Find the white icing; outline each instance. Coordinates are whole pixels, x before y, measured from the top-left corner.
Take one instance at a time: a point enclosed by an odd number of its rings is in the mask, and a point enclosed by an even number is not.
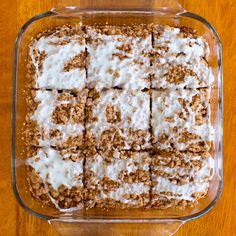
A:
[[[104,35],[95,33],[93,29],[89,27],[88,32],[93,40],[97,39],[101,39],[103,41],[98,45],[93,44],[88,44],[87,47],[89,55],[88,74],[88,87],[96,87],[97,91],[103,88],[110,88],[116,86],[121,87],[125,89],[141,89],[145,88],[150,87],[149,80],[149,73],[150,61],[148,56],[144,56],[142,52],[147,53],[151,51],[151,35],[146,38],[137,38],[119,35]],[[122,45],[126,45],[131,44],[132,52],[130,53],[124,52],[116,48]],[[112,53],[120,53],[127,56],[129,57],[121,60],[116,56],[112,58]],[[119,75],[115,78],[113,74],[109,73],[110,68],[114,71],[118,71]],[[135,62],[134,60],[138,60],[143,64],[141,65]],[[124,42],[120,42],[121,39]]]
[[[83,124],[74,124],[71,122],[69,122],[65,124],[56,124],[52,122],[52,114],[55,109],[57,105],[71,103],[75,103],[76,101],[75,100],[71,101],[57,101],[57,99],[59,95],[56,91],[43,91],[40,90],[36,91],[35,101],[40,103],[34,113],[31,117],[32,120],[37,121],[37,122],[41,136],[40,136],[38,141],[40,146],[45,146],[56,145],[60,144],[65,141],[70,137],[74,137],[78,135],[82,135],[84,129]],[[62,136],[57,137],[53,138],[50,138],[49,135],[50,130],[54,130],[57,129],[62,133]]]
[[[127,144],[126,148],[129,148],[129,142],[132,138],[128,133],[128,129],[131,128],[135,130],[139,130],[139,129],[148,131],[149,127],[149,117],[150,113],[149,106],[149,97],[148,93],[140,92],[133,95],[128,91],[112,90],[109,90],[100,92],[100,99],[98,103],[93,110],[93,116],[98,118],[98,120],[91,124],[87,124],[87,129],[91,131],[94,134],[98,141],[103,131],[104,131],[112,127],[115,127],[121,130],[121,134],[126,140]],[[121,112],[121,122],[116,122],[118,123],[112,124],[108,123],[106,116],[106,109],[107,105],[117,106]],[[148,142],[149,137],[147,137]]]
[[[51,148],[40,148],[36,156],[30,158],[26,160],[26,165],[30,165],[32,167],[38,172],[44,183],[48,183],[52,185],[52,186],[56,191],[62,184],[69,188],[77,186],[83,186],[82,180],[83,170],[83,157],[75,161],[67,160],[63,160],[59,152]]]
[[[53,35],[48,35],[50,36],[44,37],[44,36],[37,40],[32,44],[30,46],[30,55],[32,59],[33,64],[35,65],[37,78],[36,83],[37,88],[63,89],[75,89],[73,88],[81,89],[85,87],[86,74],[85,69],[76,68],[69,71],[70,72],[64,72],[64,65],[74,57],[82,52],[85,52],[85,40],[79,35],[71,38],[67,36],[57,37]],[[33,49],[38,49],[40,53],[44,52],[46,53],[46,57],[43,62],[42,74],[39,70],[39,66],[37,61],[33,53]],[[68,39],[69,43],[62,45],[54,45],[50,43],[55,43],[60,42]]]

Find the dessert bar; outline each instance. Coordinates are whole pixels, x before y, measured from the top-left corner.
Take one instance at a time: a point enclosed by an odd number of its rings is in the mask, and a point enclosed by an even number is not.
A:
[[[191,88],[210,87],[214,79],[211,68],[208,66],[209,47],[206,41],[202,36],[198,36],[195,30],[186,27],[176,28],[165,26],[156,26],[153,31],[154,45],[152,62],[153,66],[152,87],[160,89],[173,88],[173,89],[180,88]]]
[[[152,118],[153,140],[154,146],[159,149],[191,151],[197,152],[209,150],[212,138],[212,129],[210,125],[209,89],[205,89],[191,90],[189,89],[173,90],[152,91]]]
[[[36,146],[45,147],[55,146],[60,147],[74,147],[72,146],[81,147],[83,144],[84,129],[85,109],[85,105],[88,91],[85,89],[81,91],[77,90],[69,91],[60,91],[54,90],[50,91],[44,90],[31,90],[30,95],[27,99],[30,106],[26,121],[25,135],[27,144]]]
[[[87,207],[94,207],[94,206],[106,208],[124,208],[141,207],[145,206],[149,203],[150,197],[149,193],[150,191],[150,173],[149,171],[151,159],[148,152],[114,151],[109,151],[105,152],[99,152],[87,157],[85,167],[85,182],[87,193]]]
[[[152,207],[163,208],[173,207],[178,206],[184,206],[188,204],[192,204],[202,197],[205,196],[209,187],[209,183],[213,172],[214,160],[211,158],[209,153],[176,152],[159,151],[154,155],[152,157],[152,190],[151,197],[152,195],[151,203]]]
[[[138,150],[150,148],[150,138],[151,136],[149,131],[150,103],[150,96],[148,92],[134,92],[127,90],[109,89],[109,90],[98,92],[95,90],[90,91],[86,107],[87,111],[86,130],[87,142],[90,146],[94,146],[101,150],[111,149],[128,150]]]
[[[29,83],[33,88],[46,89],[81,89],[85,88],[86,78],[86,69],[85,71],[86,63],[85,38],[85,34],[80,26],[71,27],[69,26],[55,28],[54,30],[48,30],[41,33],[34,39],[32,41],[29,47],[28,73]]]
[[[150,58],[149,53],[152,49],[151,38],[151,33],[144,26],[140,25],[141,26],[125,27],[116,27],[112,26],[98,27],[87,27],[88,42],[86,46],[88,53],[88,63],[87,67],[88,73],[88,87],[98,90],[105,88],[112,88],[116,87],[126,89],[139,90],[147,88],[150,88],[150,77],[149,73],[150,63]]]
[[[84,156],[83,152],[73,149],[56,150],[52,148],[38,148],[34,149],[34,153],[32,157],[27,159],[26,163],[28,172],[28,178],[29,188],[34,197],[44,202],[54,204],[58,208],[83,208],[83,168]]]

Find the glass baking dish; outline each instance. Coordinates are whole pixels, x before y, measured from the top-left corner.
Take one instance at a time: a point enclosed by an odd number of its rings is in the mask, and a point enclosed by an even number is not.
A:
[[[181,7],[177,0],[160,0],[146,1],[142,0],[98,1],[77,1],[61,1],[56,7],[49,11],[34,17],[27,22],[19,32],[15,46],[13,89],[12,148],[12,164],[13,188],[17,199],[21,206],[33,215],[48,221],[53,224],[60,233],[66,235],[91,235],[95,234],[106,235],[123,235],[131,232],[135,235],[148,235],[151,231],[158,235],[171,235],[175,233],[181,225],[190,220],[197,218],[206,213],[213,207],[219,198],[222,190],[222,56],[220,40],[216,31],[206,20],[199,16],[188,12]],[[27,71],[26,66],[26,62],[28,51],[28,45],[32,37],[45,29],[66,24],[78,23],[79,22],[88,25],[96,23],[101,24],[119,25],[140,24],[142,23],[147,24],[151,23],[168,25],[173,26],[186,26],[194,28],[208,41],[210,49],[210,54],[209,63],[212,68],[215,78],[211,93],[211,121],[215,130],[214,143],[214,147],[212,153],[215,163],[215,169],[214,173],[207,196],[199,201],[199,203],[193,207],[188,207],[183,210],[178,208],[161,210],[153,209],[142,210],[137,209],[127,210],[117,210],[107,211],[100,209],[83,210],[72,212],[63,212],[51,207],[42,207],[40,203],[34,200],[27,189],[26,178],[26,171],[24,160],[21,153],[24,148],[24,143],[21,138],[21,131],[24,121],[26,113],[26,104],[23,92],[25,86],[27,82],[26,75]]]

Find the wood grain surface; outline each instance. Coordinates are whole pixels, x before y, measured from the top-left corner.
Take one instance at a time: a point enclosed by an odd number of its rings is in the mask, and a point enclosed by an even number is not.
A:
[[[219,33],[223,46],[224,86],[224,182],[223,193],[219,201],[211,212],[196,220],[186,223],[179,231],[176,236],[222,236],[227,236],[236,235],[236,156],[236,87],[236,47],[236,0],[180,0],[183,7],[189,11],[199,14],[213,24]],[[46,222],[30,215],[20,207],[15,198],[12,190],[11,181],[11,90],[12,77],[13,47],[17,32],[26,21],[33,16],[52,8],[56,4],[57,0],[1,0],[0,3],[0,109],[0,129],[1,133],[0,140],[0,235],[5,235],[9,236],[16,235],[22,236],[35,235],[39,236],[44,235],[55,236],[57,234],[52,227]],[[150,232],[150,236],[155,235]]]

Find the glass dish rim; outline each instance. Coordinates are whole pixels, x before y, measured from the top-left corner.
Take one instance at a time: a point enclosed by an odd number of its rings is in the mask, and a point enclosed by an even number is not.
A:
[[[199,21],[210,29],[216,38],[217,42],[219,58],[218,59],[218,67],[219,71],[218,80],[218,91],[219,95],[218,102],[218,119],[219,125],[218,130],[220,139],[218,143],[219,153],[219,157],[218,157],[221,167],[218,171],[219,179],[219,187],[216,195],[213,201],[204,209],[197,213],[181,217],[171,218],[117,218],[113,217],[109,218],[83,217],[84,218],[73,219],[68,216],[67,217],[60,214],[48,216],[35,211],[26,205],[19,194],[16,179],[16,167],[15,163],[16,157],[15,153],[16,153],[15,147],[16,143],[16,96],[17,82],[18,74],[17,76],[18,62],[18,47],[23,34],[26,30],[34,21],[47,17],[61,15],[52,10],[37,15],[28,20],[21,28],[18,33],[15,41],[14,48],[13,74],[12,85],[12,157],[11,159],[12,163],[11,167],[12,175],[12,188],[15,196],[19,204],[28,212],[32,215],[47,221],[56,220],[60,220],[66,222],[91,223],[155,223],[159,222],[182,221],[186,222],[200,217],[209,212],[215,205],[218,201],[221,195],[223,186],[223,170],[222,166],[223,158],[222,139],[223,133],[222,127],[223,121],[223,82],[222,59],[222,45],[218,34],[214,27],[205,19],[197,14],[185,11],[174,15],[171,17],[188,17]],[[80,9],[75,13],[71,13],[74,15],[84,13],[98,14],[101,13],[112,13],[116,14],[120,13],[141,14],[150,14],[162,16],[158,10],[121,10],[86,10]]]

